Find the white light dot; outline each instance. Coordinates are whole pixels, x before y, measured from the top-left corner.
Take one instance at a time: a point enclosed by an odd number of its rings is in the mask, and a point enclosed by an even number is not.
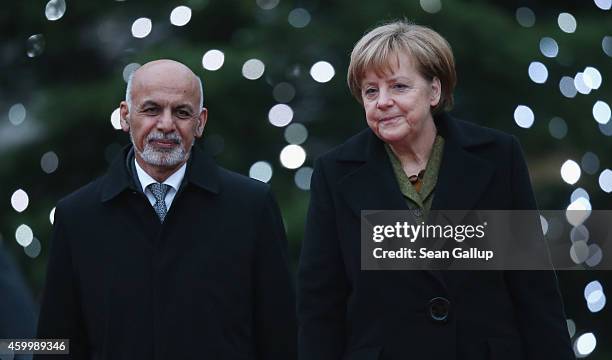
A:
[[[49,151],[42,155],[40,163],[41,167],[41,168],[45,173],[50,174],[56,171],[58,167],[59,161],[59,159],[56,153],[52,151]]]
[[[604,36],[604,38],[602,40],[602,49],[606,55],[612,57],[612,36]]]
[[[310,74],[313,79],[318,82],[323,83],[330,81],[334,77],[335,73],[333,66],[329,63],[325,61],[319,61],[312,66],[310,70]]]
[[[588,257],[589,252],[587,243],[584,241],[576,241],[572,243],[570,250],[570,257],[575,264],[582,264]]]
[[[442,7],[442,4],[440,0],[420,0],[420,5],[423,10],[428,13],[434,14],[440,11]]]
[[[148,18],[143,17],[135,20],[132,25],[131,30],[133,37],[138,38],[144,38],[149,35],[152,29],[152,21]]]
[[[612,170],[608,169],[604,169],[600,174],[598,181],[600,187],[604,192],[608,193],[612,192]]]
[[[531,62],[528,69],[528,73],[531,80],[536,83],[541,84],[545,83],[548,77],[548,71],[546,67],[543,63],[539,62]]]
[[[18,189],[12,194],[11,199],[11,204],[15,211],[19,212],[23,212],[28,206],[29,202],[29,199],[27,194],[24,190],[20,189]]]
[[[592,67],[586,67],[583,73],[583,75],[585,79],[585,83],[587,83],[588,84],[590,88],[595,90],[599,88],[601,85],[602,81],[602,77],[600,73],[596,68]]]
[[[311,20],[311,16],[309,12],[302,8],[296,8],[291,11],[288,16],[288,21],[290,25],[296,28],[301,28],[305,27],[309,24]]]
[[[280,0],[256,0],[257,5],[262,9],[265,10],[270,10],[274,8],[278,5]]]
[[[603,288],[600,282],[596,280],[590,282],[585,286],[584,293],[584,297],[586,301],[589,298],[590,294],[596,291],[603,291]]]
[[[603,253],[600,247],[596,244],[593,244],[589,245],[589,256],[587,260],[585,262],[588,266],[593,267],[599,265],[603,257]],[[602,305],[605,305],[605,301],[604,299],[604,304]]]
[[[595,313],[600,311],[604,308],[606,304],[606,299],[607,301],[605,294],[601,293],[600,294],[596,301],[591,301],[587,302],[587,306],[590,312]]]
[[[592,112],[594,118],[598,123],[603,124],[607,124],[610,120],[612,114],[610,106],[605,102],[600,100],[593,105]]]
[[[559,86],[560,90],[563,95],[564,96],[568,98],[572,98],[576,96],[577,91],[574,85],[574,79],[568,76],[563,76],[560,81]]]
[[[175,25],[180,27],[185,25],[191,20],[192,12],[190,8],[186,6],[178,6],[172,10],[170,16],[170,20],[171,24]]]
[[[306,141],[308,136],[308,132],[306,128],[303,124],[297,123],[290,124],[285,130],[284,135],[286,141],[290,144],[295,144],[299,145]]]
[[[595,350],[597,342],[595,337],[593,333],[585,333],[580,336],[576,341],[574,347],[575,345],[575,351],[577,356],[582,357],[588,356],[590,354]]]
[[[516,19],[519,24],[524,27],[532,27],[535,23],[536,20],[534,12],[529,8],[525,7],[521,7],[516,10]]]
[[[312,178],[313,169],[310,167],[303,167],[298,170],[297,170],[295,174],[294,179],[296,185],[299,189],[307,191],[310,190],[311,176]]]
[[[574,190],[571,195],[570,200],[572,202],[576,201],[579,198],[585,198],[586,200],[590,200],[590,198],[587,192],[582,188],[578,188]]]
[[[534,114],[532,110],[528,107],[523,105],[518,105],[514,112],[514,118],[517,125],[523,128],[529,128],[533,125],[534,121]]]
[[[54,224],[54,220],[56,208],[54,206],[50,212],[49,216],[49,220],[52,226]]]
[[[302,147],[298,145],[292,144],[284,147],[280,154],[280,161],[282,165],[286,168],[291,169],[296,169],[300,167],[304,162],[306,158],[306,153]]]
[[[251,166],[249,170],[249,177],[267,183],[272,178],[273,172],[271,165],[267,162],[263,161],[258,161]]]
[[[561,13],[558,17],[558,22],[559,28],[563,31],[567,33],[571,33],[575,32],[577,26],[575,17],[574,16],[568,13]]]
[[[17,126],[21,124],[25,120],[26,114],[26,109],[24,105],[20,103],[19,103],[12,105],[9,109],[8,116],[9,120],[13,125]]]
[[[552,38],[548,37],[544,37],[540,40],[539,47],[541,52],[545,57],[552,58],[556,57],[558,54],[559,48],[557,42]]]
[[[612,0],[594,0],[595,3],[597,7],[603,10],[610,10],[612,7]]]
[[[51,21],[55,21],[61,18],[65,14],[66,10],[66,4],[64,0],[51,0],[46,4],[45,11],[45,15],[47,19]]]
[[[566,219],[571,225],[575,227],[579,227],[587,220],[591,213],[592,207],[589,201],[585,198],[579,197],[568,206],[566,210]],[[583,238],[588,239],[588,230],[584,231]],[[587,248],[585,257],[581,260],[584,261],[588,256],[588,250]],[[575,244],[578,238],[571,239]],[[578,235],[575,231],[574,236]],[[586,247],[586,241],[585,244]]]
[[[116,108],[112,113],[110,119],[111,124],[115,130],[120,130],[122,129],[120,121],[120,108]]]
[[[24,251],[27,256],[31,258],[37,258],[41,251],[41,245],[39,240],[35,238],[33,238],[29,245],[24,248]]]
[[[590,93],[591,89],[591,88],[586,82],[582,72],[578,72],[574,78],[574,86],[578,92],[585,95]]]
[[[221,68],[224,62],[224,53],[217,49],[208,50],[204,55],[202,59],[202,65],[204,69],[211,71],[215,71]]]
[[[251,80],[255,80],[261,77],[264,73],[265,69],[265,65],[261,60],[257,59],[249,59],[243,64],[242,71],[242,75],[247,79]]]
[[[24,247],[28,246],[32,241],[33,237],[33,233],[31,228],[28,226],[24,224],[22,224],[16,229],[15,236],[17,243],[23,247]]]
[[[122,74],[123,78],[126,83],[129,81],[129,78],[133,72],[137,70],[141,65],[137,63],[130,63],[124,67]]]
[[[540,219],[542,231],[544,235],[546,235],[548,231],[549,225],[548,220],[547,222],[546,218],[541,215],[540,214]]]
[[[285,104],[275,104],[270,110],[268,114],[269,122],[273,125],[279,127],[283,127],[287,125],[292,121],[293,117],[293,111],[291,107]]]
[[[560,171],[562,179],[567,183],[571,185],[575,184],[579,179],[581,175],[581,171],[579,165],[575,161],[571,160],[566,160],[563,164]]]

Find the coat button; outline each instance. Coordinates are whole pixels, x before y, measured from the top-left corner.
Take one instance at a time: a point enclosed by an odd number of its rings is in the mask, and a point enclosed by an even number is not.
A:
[[[440,322],[445,322],[448,318],[450,307],[450,301],[443,297],[437,297],[430,300],[429,305],[429,310],[431,318],[435,321]]]

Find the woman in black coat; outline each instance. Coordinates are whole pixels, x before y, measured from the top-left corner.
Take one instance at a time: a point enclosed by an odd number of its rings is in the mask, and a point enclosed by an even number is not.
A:
[[[360,240],[360,214],[362,210],[413,210],[417,217],[431,210],[537,209],[528,173],[519,144],[512,136],[452,118],[444,112],[452,108],[452,94],[456,81],[452,51],[446,40],[433,30],[401,21],[374,28],[353,47],[348,74],[348,84],[354,96],[363,105],[368,128],[317,160],[311,184],[311,199],[298,275],[299,360],[440,359],[572,359],[573,355],[554,273],[549,271],[453,271],[361,271]]]

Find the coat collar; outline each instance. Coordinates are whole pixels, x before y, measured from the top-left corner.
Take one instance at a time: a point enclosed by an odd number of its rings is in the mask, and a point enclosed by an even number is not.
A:
[[[473,208],[492,176],[494,170],[493,165],[470,152],[472,148],[492,142],[493,138],[489,133],[472,124],[453,118],[445,113],[434,117],[438,133],[446,139],[432,206],[432,210],[468,210]],[[390,162],[384,148],[384,144],[369,128],[348,141],[340,150],[337,161],[341,163],[354,163],[355,169],[339,180],[342,193],[353,210],[359,215],[362,209],[381,210],[401,210],[407,208],[394,175]]]
[[[197,146],[193,146],[187,165],[187,170],[182,185],[183,188],[187,183],[191,183],[203,189],[216,194],[220,193],[219,171],[217,166],[214,161],[208,154],[201,150]],[[133,178],[126,165],[126,158],[133,146],[128,144],[114,160],[105,176],[103,177],[101,185],[101,201],[104,202],[111,200],[126,190],[137,190],[134,184]]]

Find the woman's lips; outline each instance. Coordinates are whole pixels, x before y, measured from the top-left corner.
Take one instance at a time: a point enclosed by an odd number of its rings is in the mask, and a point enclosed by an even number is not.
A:
[[[399,115],[395,116],[392,116],[381,118],[379,121],[382,125],[389,124],[396,122],[401,116]]]

